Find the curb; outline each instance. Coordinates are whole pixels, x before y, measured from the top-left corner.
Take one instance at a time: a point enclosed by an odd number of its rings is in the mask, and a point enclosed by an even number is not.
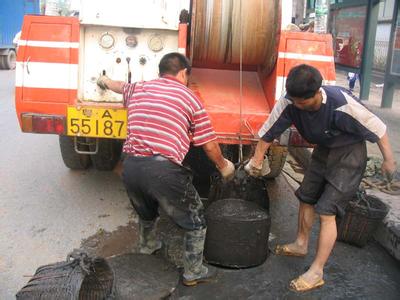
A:
[[[374,239],[383,247],[390,253],[390,255],[398,261],[400,261],[400,218],[395,216],[400,215],[395,208],[390,205],[391,201],[381,192],[374,191],[370,193],[378,197],[390,207],[390,210],[388,214],[378,227],[374,235]],[[310,160],[312,151],[308,148],[292,147],[288,147],[289,152],[304,169],[308,167]]]
[[[379,226],[374,236],[375,240],[380,244],[398,261],[400,261],[400,223],[395,224],[395,223],[387,219],[391,218],[386,217],[383,222]]]
[[[374,235],[375,240],[382,246],[398,261],[400,261],[400,212],[399,205],[395,205],[398,201],[397,197],[392,195],[388,195],[380,191],[374,190],[370,190],[369,194],[373,195],[377,197],[383,201],[389,208],[389,213],[385,218],[379,225]]]

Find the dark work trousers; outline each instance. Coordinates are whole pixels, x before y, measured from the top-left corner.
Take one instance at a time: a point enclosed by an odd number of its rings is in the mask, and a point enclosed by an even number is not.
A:
[[[127,156],[123,164],[123,181],[127,191],[130,200],[140,218],[148,221],[155,220],[159,215],[158,211],[159,207],[178,225],[183,228],[189,230],[195,230],[205,228],[206,226],[204,215],[204,209],[200,197],[192,183],[192,174],[190,170],[176,164],[161,156],[157,155],[158,156],[144,157]]]
[[[327,148],[318,146],[314,149],[309,167],[306,171],[303,181],[295,193],[299,200],[305,203],[314,205],[316,213],[323,215],[336,215],[343,217],[347,204],[353,197],[358,189],[366,167],[367,155],[366,144],[365,141],[336,148]]]

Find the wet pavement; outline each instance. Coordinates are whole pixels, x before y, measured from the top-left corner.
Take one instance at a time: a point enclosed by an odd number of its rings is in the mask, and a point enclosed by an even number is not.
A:
[[[293,292],[288,289],[289,282],[307,270],[311,263],[314,255],[318,230],[318,223],[316,221],[312,234],[309,252],[306,258],[276,256],[272,253],[263,265],[253,268],[236,270],[219,268],[219,276],[215,282],[202,285],[190,289],[180,285],[170,299],[323,299],[400,299],[400,265],[375,242],[370,242],[366,247],[362,249],[339,242],[337,243],[325,269],[325,277],[326,284],[320,289],[303,294]],[[270,196],[270,208],[272,220],[271,231],[273,239],[270,244],[271,251],[277,243],[285,243],[293,240],[296,230],[298,202],[292,193],[292,188],[282,176],[276,180],[269,182],[268,189]]]
[[[297,217],[298,202],[294,196],[292,187],[282,175],[274,181],[269,181],[267,187],[270,197],[270,208],[272,220],[270,240],[270,255],[262,265],[253,268],[239,269],[218,268],[218,275],[215,281],[190,288],[183,286],[181,282],[175,291],[171,294],[170,299],[335,299],[400,299],[400,264],[389,255],[380,245],[373,241],[369,242],[365,248],[359,248],[338,241],[327,264],[324,277],[326,284],[320,289],[301,294],[289,290],[289,281],[305,272],[312,262],[315,252],[319,223],[315,222],[311,237],[309,253],[305,258],[277,256],[271,252],[276,244],[290,242],[295,236]],[[157,227],[164,243],[163,249],[156,256],[160,258],[164,258],[178,266],[182,266],[182,256],[181,247],[184,233],[163,215]],[[130,240],[134,249],[137,241],[131,241],[136,226],[130,225],[109,233],[99,233],[84,241],[82,245],[87,249],[88,241],[97,240],[99,246],[96,253],[103,255],[110,255],[110,250],[120,253],[124,252],[115,238]]]

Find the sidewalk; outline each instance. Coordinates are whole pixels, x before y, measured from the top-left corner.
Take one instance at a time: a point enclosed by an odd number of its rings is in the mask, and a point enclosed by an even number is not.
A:
[[[378,86],[383,82],[372,82],[371,87],[369,100],[363,103],[387,125],[389,136],[396,161],[400,164],[400,136],[398,132],[400,129],[400,89],[396,89],[392,108],[380,108],[381,99],[382,97],[383,87]],[[390,208],[390,212],[379,227],[375,235],[375,239],[395,258],[400,262],[400,197],[386,194],[376,190],[368,190],[368,193],[376,196],[382,199]],[[311,153],[308,149],[289,149],[290,153],[294,156],[299,163],[306,167]],[[348,87],[348,83],[346,77],[347,73],[337,69],[337,85],[341,86]],[[377,144],[367,143],[368,152],[368,156],[373,156],[382,157]],[[358,80],[353,94],[359,96],[359,82]]]

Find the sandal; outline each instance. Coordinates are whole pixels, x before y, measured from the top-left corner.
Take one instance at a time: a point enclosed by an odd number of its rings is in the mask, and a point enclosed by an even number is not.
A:
[[[293,252],[293,251],[289,249],[288,245],[277,245],[275,249],[275,254],[278,255],[288,256],[303,257],[307,255],[305,254],[299,253]]]
[[[321,279],[314,284],[311,284],[305,280],[302,276],[299,276],[299,277],[291,281],[290,285],[290,289],[293,291],[298,292],[305,292],[313,290],[320,287],[324,285],[325,283],[323,279]]]

